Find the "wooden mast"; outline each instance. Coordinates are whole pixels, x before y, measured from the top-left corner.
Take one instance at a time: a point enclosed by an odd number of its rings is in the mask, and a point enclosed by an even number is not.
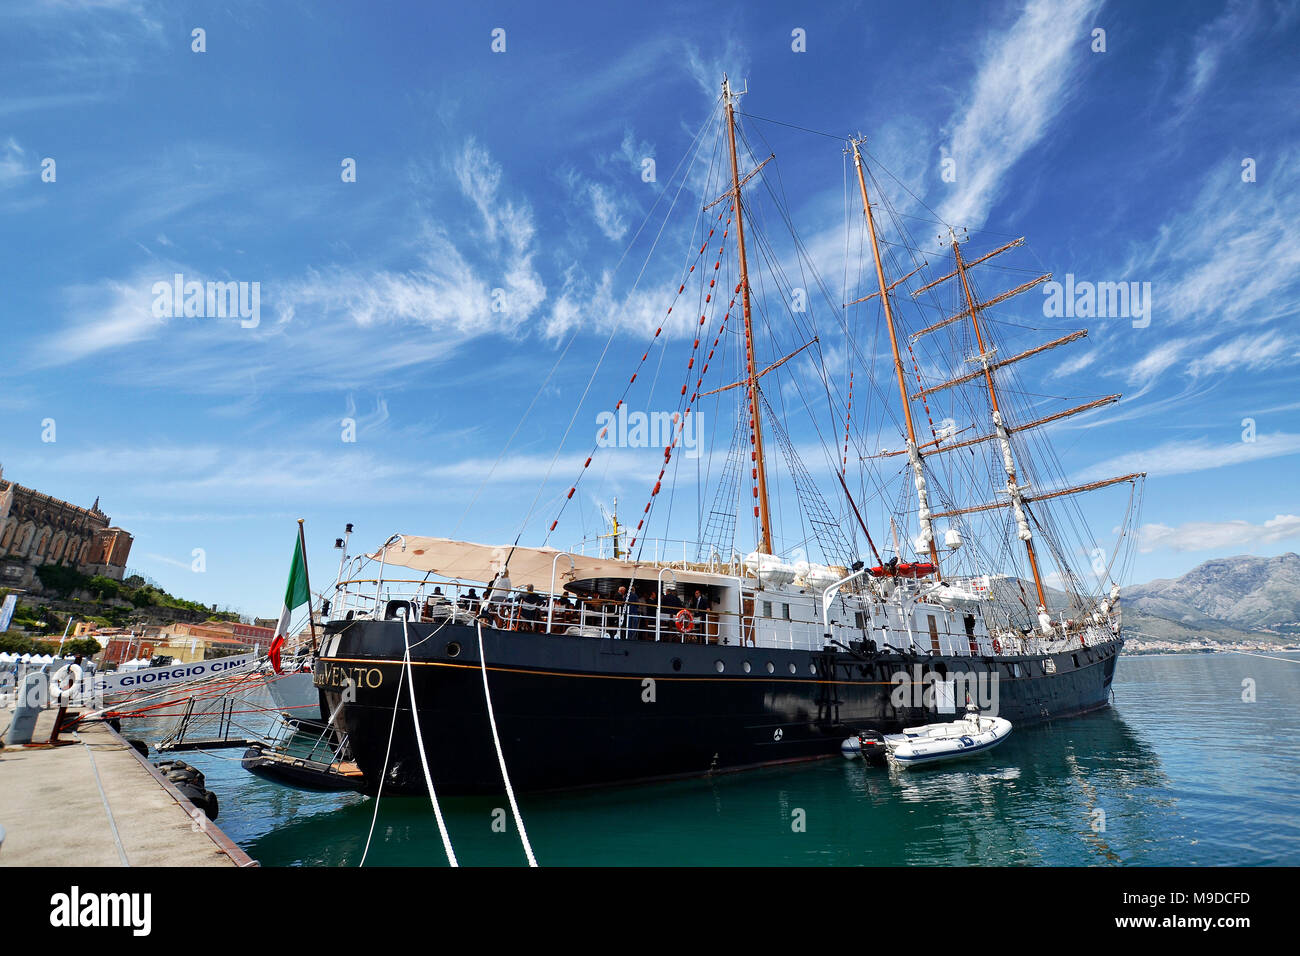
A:
[[[761,420],[752,328],[750,289],[748,278],[742,207],[741,184],[738,167],[734,112],[734,94],[724,74],[723,87],[733,180],[732,189],[737,228],[738,262],[742,299],[747,369],[747,381],[753,440],[753,474],[757,493],[756,514],[760,523],[760,539],[756,549],[761,553],[772,554],[770,517]]]
[[[955,258],[956,271],[959,276],[979,349],[979,360],[982,367],[992,411],[993,421],[1003,448],[1004,465],[1007,475],[1007,490],[1011,497],[1021,529],[1020,534],[1025,543],[1040,606],[1045,608],[1047,603],[1038,561],[1027,523],[1022,519],[1024,504],[1020,490],[1011,447],[999,407],[990,362],[990,356],[986,347],[979,320],[980,307],[972,294],[956,235],[952,233],[952,246]]]
[[[865,181],[858,140],[851,141],[864,212],[866,217],[882,304],[887,325],[897,379],[906,425],[909,454],[912,464],[917,487],[923,535],[928,538],[931,560],[938,574],[939,562],[937,546],[930,523],[928,501],[921,464],[921,460],[906,383],[888,291],[890,287],[886,282]]]

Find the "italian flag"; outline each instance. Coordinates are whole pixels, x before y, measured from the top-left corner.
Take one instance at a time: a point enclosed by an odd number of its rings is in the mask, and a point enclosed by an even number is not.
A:
[[[280,654],[288,632],[293,611],[305,604],[309,604],[310,597],[301,535],[297,540],[291,566],[282,611],[268,653],[271,662],[276,673],[281,673],[281,663]]]

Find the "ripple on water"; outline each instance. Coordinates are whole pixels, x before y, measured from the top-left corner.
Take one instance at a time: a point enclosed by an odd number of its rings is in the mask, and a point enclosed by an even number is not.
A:
[[[838,758],[807,765],[648,786],[521,798],[521,807],[538,859],[545,865],[1155,865],[1300,864],[1300,825],[1292,811],[1300,788],[1300,745],[1294,733],[1294,709],[1300,698],[1300,665],[1231,655],[1122,659],[1116,680],[1114,708],[1079,718],[1015,731],[1005,745],[969,762],[913,771],[876,768]],[[263,864],[357,865],[365,846],[374,804],[358,794],[307,794],[246,774],[235,761],[193,754],[221,799],[221,827]],[[525,861],[503,797],[443,801],[450,832],[463,864],[522,865]],[[384,798],[367,864],[440,865],[446,863],[428,799]],[[1244,680],[1255,681],[1255,703],[1242,700]],[[492,826],[503,817],[506,833]]]

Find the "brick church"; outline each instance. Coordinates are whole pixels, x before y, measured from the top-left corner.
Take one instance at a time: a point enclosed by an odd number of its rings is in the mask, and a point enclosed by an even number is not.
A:
[[[111,526],[109,517],[100,510],[98,499],[87,509],[6,480],[0,466],[0,586],[42,590],[34,571],[44,563],[72,567],[85,575],[102,575],[117,580],[122,579],[133,539],[126,530]]]

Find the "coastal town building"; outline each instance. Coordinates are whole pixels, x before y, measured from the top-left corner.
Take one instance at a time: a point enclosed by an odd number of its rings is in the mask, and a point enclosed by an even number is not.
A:
[[[112,526],[109,516],[100,510],[98,497],[90,508],[84,508],[5,479],[0,465],[0,586],[20,588],[38,592],[43,589],[35,569],[47,564],[69,567],[89,576],[100,575],[120,581],[123,577],[133,540],[132,535],[120,527]]]
[[[272,629],[235,622],[210,621],[200,624],[176,623],[160,626],[152,626],[142,629],[142,638],[151,641],[155,654],[170,656],[178,663],[188,663],[220,657],[266,650],[274,633]]]
[[[128,629],[106,628],[77,628],[77,635],[93,637],[101,643],[103,650],[99,660],[102,666],[117,666],[128,660],[158,656],[171,657],[177,663],[187,663],[259,651],[265,652],[273,636],[273,629],[235,622],[210,621],[202,624],[180,623],[140,626]]]

